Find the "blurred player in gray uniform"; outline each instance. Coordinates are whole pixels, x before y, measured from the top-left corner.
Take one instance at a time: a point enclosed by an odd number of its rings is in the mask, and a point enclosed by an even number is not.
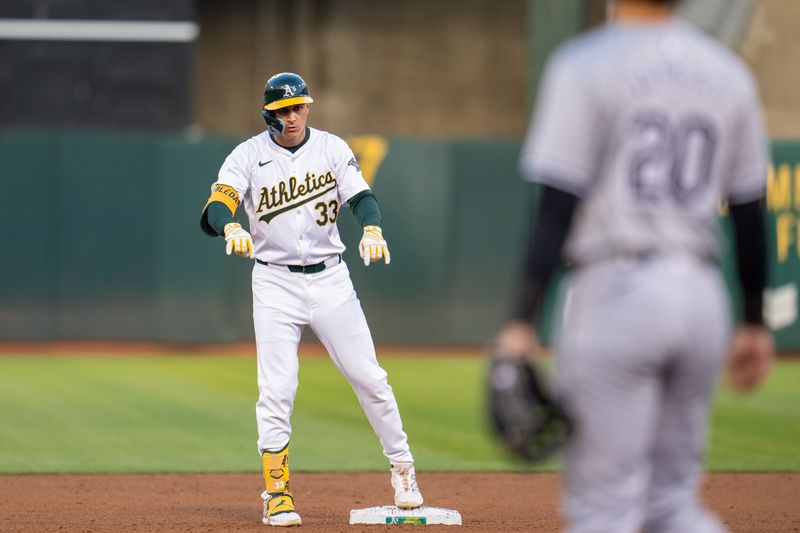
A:
[[[544,292],[559,261],[564,257],[572,268],[555,343],[558,388],[577,428],[566,450],[564,511],[570,533],[721,532],[726,528],[697,500],[711,394],[728,347],[731,383],[743,391],[755,386],[767,373],[773,353],[772,335],[762,324],[762,297],[766,281],[765,227],[761,205],[768,165],[767,147],[756,87],[749,71],[734,55],[684,22],[671,17],[672,1],[621,0],[609,6],[614,23],[568,42],[551,57],[543,79],[535,118],[523,149],[521,164],[525,177],[542,185],[539,210],[533,228],[515,317],[501,332],[496,343],[501,352],[533,355],[539,348],[529,322],[539,320]],[[730,305],[719,267],[718,202],[728,201],[735,234],[738,274],[743,296],[743,316],[731,339]]]

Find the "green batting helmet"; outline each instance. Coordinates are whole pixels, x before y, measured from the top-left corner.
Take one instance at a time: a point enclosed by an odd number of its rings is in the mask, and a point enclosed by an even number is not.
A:
[[[264,89],[264,99],[263,112],[273,111],[282,108],[305,103],[312,103],[313,99],[310,97],[307,85],[303,78],[296,74],[287,72],[277,74],[270,78],[267,82]]]

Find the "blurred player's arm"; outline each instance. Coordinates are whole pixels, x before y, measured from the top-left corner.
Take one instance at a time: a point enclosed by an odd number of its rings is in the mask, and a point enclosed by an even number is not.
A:
[[[767,280],[767,261],[766,226],[762,206],[761,199],[729,207],[736,241],[736,259],[739,281],[742,289],[743,305],[743,320],[746,324],[764,326],[763,309],[763,296]]]
[[[368,189],[358,193],[348,200],[351,209],[363,230],[362,238],[359,244],[359,253],[366,267],[373,262],[377,262],[383,259],[386,265],[390,263],[390,255],[387,242],[383,237],[381,228],[382,220],[380,210],[375,195]]]
[[[734,333],[730,347],[728,363],[728,375],[730,383],[737,391],[748,391],[758,385],[768,374],[774,354],[774,343],[771,331],[764,325],[763,308],[763,295],[767,282],[767,259],[766,228],[763,199],[769,156],[767,137],[755,80],[751,77],[741,104],[737,108],[737,114],[732,136],[733,148],[730,164],[730,173],[725,192],[729,205],[736,247],[735,257],[742,296],[742,321]]]
[[[763,200],[758,200],[730,206],[730,211],[736,243],[736,261],[742,296],[742,323],[734,334],[730,348],[728,372],[731,385],[736,389],[742,391],[750,390],[760,383],[769,372],[774,354],[774,344],[771,332],[764,324],[763,311],[763,296],[767,281],[767,260],[766,227],[763,210]]]
[[[215,184],[210,197],[203,210],[201,217],[201,229],[209,236],[221,235],[225,237],[226,243],[226,251],[228,255],[234,254],[242,257],[254,258],[254,247],[251,235],[245,230],[241,226],[233,217],[240,203],[238,193],[234,188],[221,184]]]
[[[542,184],[539,206],[529,228],[524,265],[511,320],[498,336],[495,349],[514,356],[535,354],[539,350],[537,334],[546,290],[553,274],[562,259],[562,253],[579,199],[591,186],[598,163],[599,144],[603,138],[601,120],[596,104],[597,96],[581,63],[573,61],[569,48],[562,48],[549,58],[543,74],[534,115],[520,157],[521,172],[526,179]]]
[[[538,335],[532,333],[531,322],[538,332],[546,291],[556,269],[562,261],[563,250],[579,198],[571,193],[544,184],[542,188],[539,204],[535,218],[529,215],[531,221],[523,270],[518,287],[518,293],[511,320],[501,331],[495,347],[497,353],[506,356],[532,356],[539,350]],[[533,204],[529,209],[529,213],[533,213]]]

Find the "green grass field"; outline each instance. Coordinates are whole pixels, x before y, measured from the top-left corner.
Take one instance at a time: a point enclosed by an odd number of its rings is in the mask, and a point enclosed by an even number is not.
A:
[[[160,357],[26,357],[0,357],[0,473],[65,472],[185,472],[258,471],[260,463],[255,446],[255,362],[254,358],[171,355]],[[487,431],[484,403],[484,362],[474,358],[447,357],[418,353],[412,357],[383,357],[420,470],[460,471],[529,469],[505,456]],[[715,401],[711,446],[707,461],[710,469],[726,471],[799,471],[800,463],[800,364],[790,361],[778,363],[766,387],[748,397],[733,396],[722,388]],[[378,443],[346,381],[326,358],[302,358],[300,384],[293,419],[292,466],[298,471],[338,471],[377,470],[388,468]],[[557,469],[552,463],[542,469]]]

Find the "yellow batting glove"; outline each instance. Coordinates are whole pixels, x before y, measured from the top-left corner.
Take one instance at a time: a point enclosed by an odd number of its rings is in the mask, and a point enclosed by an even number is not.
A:
[[[231,223],[225,224],[224,231],[224,235],[226,242],[226,251],[227,255],[233,254],[241,257],[254,258],[254,244],[251,236],[247,231],[243,229],[239,223]]]
[[[370,264],[384,259],[386,265],[390,263],[390,255],[387,243],[383,237],[381,227],[370,225],[363,228],[364,232],[359,245],[359,252],[365,266],[369,266]]]

